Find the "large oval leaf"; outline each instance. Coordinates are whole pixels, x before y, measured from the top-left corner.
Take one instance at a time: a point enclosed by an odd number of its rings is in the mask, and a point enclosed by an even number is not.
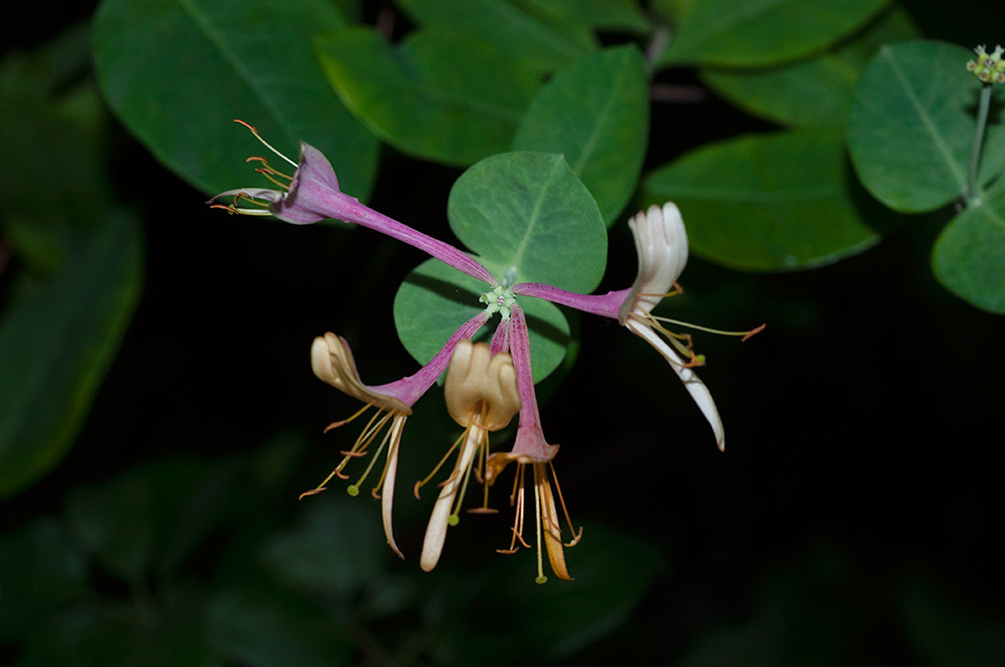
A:
[[[448,212],[451,227],[459,239],[480,257],[481,261],[499,278],[509,282],[541,282],[584,293],[594,289],[602,277],[606,263],[606,229],[596,203],[589,191],[572,171],[561,155],[526,152],[516,152],[492,156],[471,167],[457,180],[450,193]]]
[[[597,287],[606,263],[606,230],[594,200],[560,155],[522,152],[491,156],[468,169],[453,186],[448,205],[450,224],[458,238],[479,254],[479,260],[507,285],[519,282],[542,282],[585,293]],[[396,296],[394,310],[398,334],[406,348],[420,363],[427,363],[457,327],[485,307],[477,300],[487,286],[437,261],[431,259],[410,274]],[[531,348],[535,382],[545,378],[562,362],[569,339],[569,325],[555,305],[532,298],[519,298],[531,329]]]
[[[607,224],[613,223],[628,201],[637,184],[647,145],[649,121],[649,98],[644,59],[635,47],[625,46],[610,49],[591,55],[557,72],[551,81],[537,94],[520,124],[513,144],[514,150],[560,153],[594,196]]]
[[[508,149],[519,120],[539,84],[536,75],[508,60],[502,52],[470,35],[435,27],[415,31],[400,45],[393,47],[376,31],[366,28],[349,28],[332,33],[318,40],[318,56],[330,81],[347,105],[378,135],[400,150],[427,159],[458,165],[468,165],[486,156]]]
[[[110,105],[134,134],[167,166],[201,190],[211,194],[248,184],[254,175],[243,160],[251,153],[265,150],[249,136],[242,137],[230,120],[238,117],[256,126],[271,143],[295,158],[299,141],[304,140],[321,149],[337,166],[343,189],[362,199],[368,195],[376,167],[377,141],[344,108],[326,82],[312,51],[311,40],[318,32],[336,29],[344,22],[327,0],[289,0],[279,3],[268,0],[104,0],[95,18],[95,61],[99,83]]]
[[[970,206],[951,221],[938,237],[933,249],[932,264],[935,275],[948,289],[977,307],[996,313],[1005,314],[1005,187],[998,187],[998,192],[977,204]]]
[[[596,46],[596,40],[587,26],[556,16],[553,7],[549,18],[548,12],[532,11],[525,4],[502,0],[397,0],[399,4],[418,22],[426,26],[439,26],[450,32],[462,32],[470,34],[480,42],[493,45],[504,53],[508,59],[540,71],[551,71],[581,57]]]
[[[894,8],[878,22],[860,35],[816,57],[793,64],[767,69],[705,69],[699,75],[717,93],[751,113],[782,124],[798,126],[845,128],[856,84],[870,59],[883,44],[917,38],[917,31],[906,12],[899,8]]]
[[[671,199],[678,204],[687,226],[690,248],[697,254],[729,267],[767,271],[815,267],[863,250],[878,241],[878,234],[863,224],[853,208],[847,189],[841,133],[829,129],[765,135],[748,135],[694,151],[649,175],[644,184],[646,201],[658,204]]]
[[[864,72],[857,88],[849,120],[848,145],[854,166],[863,184],[875,197],[893,209],[906,212],[922,212],[938,208],[965,194],[969,159],[976,123],[974,111],[981,83],[965,71],[965,65],[973,54],[961,47],[943,43],[918,41],[883,47]],[[988,126],[980,172],[980,183],[985,183],[1005,166],[1005,127],[993,120]]]
[[[142,245],[139,225],[132,215],[116,211],[101,221],[97,228],[73,244],[56,272],[38,287],[19,296],[9,306],[0,325],[0,497],[10,496],[40,478],[61,460],[77,435],[97,390],[117,350],[140,293],[142,269]]]
[[[829,46],[864,24],[882,9],[888,0],[831,0],[825,3],[814,0],[695,0],[681,4],[677,33],[657,62],[663,65],[695,64],[733,66],[764,66],[791,60]]]

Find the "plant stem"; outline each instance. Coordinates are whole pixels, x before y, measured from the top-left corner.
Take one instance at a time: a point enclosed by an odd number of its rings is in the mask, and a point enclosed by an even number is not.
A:
[[[984,85],[981,90],[976,129],[972,146],[970,164],[969,176],[966,195],[967,203],[971,205],[978,203],[977,199],[978,183],[978,172],[981,150],[984,138],[989,111],[992,89],[992,85]]]

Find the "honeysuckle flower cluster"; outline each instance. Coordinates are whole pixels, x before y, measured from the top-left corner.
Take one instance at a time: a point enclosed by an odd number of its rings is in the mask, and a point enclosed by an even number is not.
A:
[[[569,517],[552,463],[560,447],[545,440],[533,381],[528,325],[517,296],[535,297],[617,321],[656,349],[682,381],[710,424],[720,450],[725,444],[723,425],[711,394],[692,369],[704,360],[693,352],[690,336],[668,330],[663,323],[683,324],[651,314],[663,298],[679,291],[676,281],[683,270],[688,256],[686,233],[678,208],[670,202],[640,213],[629,221],[638,256],[638,274],[631,287],[601,295],[582,295],[541,283],[506,284],[465,252],[379,213],[341,191],[332,165],[316,148],[301,142],[299,162],[292,162],[263,140],[253,127],[245,124],[263,144],[296,168],[291,177],[271,167],[263,157],[249,158],[279,189],[241,188],[218,194],[209,203],[234,213],[273,216],[294,224],[308,224],[330,218],[358,224],[413,246],[489,286],[480,299],[487,307],[459,327],[444,343],[442,349],[415,374],[382,386],[367,386],[361,379],[347,341],[331,332],[315,339],[311,352],[312,369],[318,378],[361,402],[363,407],[347,419],[330,424],[326,430],[340,427],[371,413],[353,446],[321,485],[300,497],[323,491],[334,476],[345,479],[349,462],[372,454],[363,472],[347,488],[355,496],[384,454],[383,466],[371,493],[381,500],[383,525],[388,544],[402,558],[391,525],[399,453],[406,422],[416,402],[446,373],[444,389],[448,412],[464,431],[428,477],[414,485],[415,496],[457,452],[451,473],[441,482],[420,555],[420,565],[426,572],[434,568],[442,553],[448,527],[458,523],[461,506],[472,474],[486,486],[483,507],[471,511],[488,511],[488,489],[510,463],[517,463],[510,500],[515,512],[510,546],[498,551],[509,554],[521,546],[530,547],[525,536],[525,518],[529,499],[526,470],[531,469],[538,582],[544,584],[543,553],[557,578],[570,579],[563,548],[575,545],[581,537]],[[489,434],[508,426],[515,415],[518,421],[512,450],[490,452]],[[490,343],[471,341],[496,313],[501,317]],[[562,519],[568,527],[570,540],[563,539]],[[761,329],[737,334],[750,336]]]
[[[977,59],[968,61],[966,67],[968,71],[973,72],[981,82],[989,84],[1000,83],[1005,83],[1005,62],[1002,58],[1005,51],[1000,45],[995,47],[993,53],[989,55],[986,51],[986,46],[982,45],[975,48],[974,51],[977,55]]]

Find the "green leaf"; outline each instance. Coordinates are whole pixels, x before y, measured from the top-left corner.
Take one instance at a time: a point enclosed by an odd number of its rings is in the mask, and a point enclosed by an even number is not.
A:
[[[209,604],[206,616],[207,639],[216,653],[226,657],[231,663],[256,667],[282,667],[289,665],[308,667],[350,664],[353,647],[338,631],[323,607],[302,596],[294,596],[273,590],[242,589],[222,594]]]
[[[92,227],[105,213],[112,199],[105,149],[108,114],[95,86],[89,80],[77,84],[75,77],[90,66],[90,34],[81,26],[63,32],[51,42],[29,54],[14,54],[5,59],[0,68],[0,151],[4,158],[4,168],[0,170],[0,227],[6,240],[31,274],[49,275],[56,270],[80,230]]]
[[[648,86],[643,57],[633,45],[609,49],[593,54],[557,72],[550,82],[537,94],[520,124],[513,145],[516,151],[538,151],[564,154],[566,161],[594,196],[607,224],[612,224],[628,202],[636,186],[647,147],[649,120]]]
[[[388,554],[393,553],[386,545],[381,529],[380,517],[370,499],[363,497],[353,500],[330,493],[320,496],[312,497],[304,501],[305,514],[301,523],[297,528],[275,536],[263,545],[260,554],[263,561],[278,581],[305,592],[327,595],[347,595],[381,572]]]
[[[560,660],[570,656],[609,634],[625,622],[643,597],[661,566],[661,556],[650,544],[634,536],[618,533],[601,525],[584,525],[582,540],[573,548],[566,548],[565,554],[573,581],[560,581],[551,576],[545,585],[534,584],[534,556],[530,550],[503,557],[497,565],[482,572],[481,576],[460,581],[441,579],[443,588],[428,595],[428,613],[441,613],[433,640],[435,650],[454,657],[457,664],[508,665]],[[472,625],[463,619],[485,617],[506,619],[505,623]]]
[[[469,168],[454,184],[447,207],[452,230],[492,273],[510,285],[519,282],[541,282],[584,293],[592,291],[602,278],[606,261],[606,230],[594,199],[560,155],[524,152],[495,155]],[[407,277],[395,298],[395,323],[404,346],[421,363],[427,363],[458,326],[485,307],[477,301],[487,286],[431,259]],[[561,312],[551,304],[531,298],[518,299],[528,316],[535,382],[542,380],[563,361],[570,328]]]
[[[110,105],[128,127],[162,163],[207,194],[258,183],[244,158],[266,151],[255,139],[230,121],[237,117],[254,125],[269,142],[295,159],[301,139],[317,147],[336,165],[343,190],[362,199],[369,194],[376,166],[377,142],[343,107],[327,83],[313,55],[311,40],[319,32],[339,28],[344,22],[327,0],[289,0],[280,4],[269,0],[105,0],[96,14],[94,27],[95,59],[99,84]]]
[[[0,324],[0,497],[10,496],[42,477],[61,460],[74,441],[128,324],[140,293],[142,242],[138,224],[129,213],[113,212],[91,233],[79,237],[54,275],[35,287],[22,293],[9,305]]]
[[[216,523],[214,513],[220,496],[218,482],[207,462],[193,457],[179,457],[159,460],[133,469],[101,485],[73,488],[67,500],[67,515],[72,531],[106,570],[133,585],[142,582],[148,574],[162,574],[177,566],[194,548]]]
[[[645,34],[652,30],[652,26],[645,13],[634,0],[528,0],[523,6],[532,6],[538,15],[553,16],[565,23],[580,24],[603,30],[618,30],[641,34]]]
[[[586,293],[594,289],[603,275],[606,263],[606,230],[594,198],[560,155],[526,152],[516,152],[492,156],[471,167],[453,184],[448,203],[448,215],[451,227],[459,239],[498,277],[513,278],[513,282],[543,282],[574,291]]]
[[[531,71],[518,67],[496,48],[468,34],[449,31],[440,26],[414,31],[398,47],[391,47],[377,31],[366,28],[349,28],[332,33],[318,40],[318,56],[330,81],[347,105],[376,134],[400,150],[422,158],[458,165],[466,165],[509,147],[518,122],[538,86],[537,80]]]
[[[540,72],[552,71],[583,56],[596,47],[596,41],[590,30],[577,22],[569,22],[551,12],[533,11],[525,5],[503,0],[467,0],[460,2],[453,0],[398,0],[398,4],[415,20],[425,26],[437,25],[447,32],[462,32],[470,34],[479,42],[493,45],[501,51],[507,59]]]
[[[18,531],[0,537],[0,642],[12,642],[23,640],[50,616],[71,603],[83,600],[88,592],[87,583],[89,575],[86,562],[57,521],[51,518],[42,518],[34,521]]]
[[[681,662],[682,667],[707,667],[715,665],[734,667],[761,667],[768,664],[790,667],[809,665],[823,667],[846,664],[845,651],[851,640],[848,636],[849,619],[862,613],[850,603],[836,605],[832,602],[846,589],[847,567],[838,553],[829,554],[818,546],[816,553],[801,555],[805,560],[787,571],[769,574],[759,588],[749,617],[741,621],[712,626],[701,633]]]
[[[940,594],[932,584],[920,576],[914,575],[905,582],[900,593],[899,608],[902,626],[922,663],[931,667],[976,667],[1005,664],[1005,623],[991,615],[982,615],[954,604]]]
[[[815,267],[860,252],[878,241],[878,235],[859,220],[848,194],[841,133],[831,130],[808,130],[770,135],[747,135],[722,143],[703,147],[652,173],[644,182],[646,203],[661,203],[670,199],[679,205],[687,227],[692,252],[726,266],[747,270],[769,271]]]
[[[906,12],[895,7],[865,32],[819,56],[790,65],[768,69],[705,69],[700,72],[701,79],[717,93],[736,105],[753,114],[781,124],[810,127],[846,127],[856,83],[863,70],[881,45],[916,38],[917,31]]]
[[[883,47],[862,76],[856,91],[849,122],[848,145],[853,164],[864,186],[881,202],[898,211],[921,212],[937,209],[965,193],[970,152],[976,124],[975,107],[981,83],[964,69],[972,53],[961,47],[937,42],[918,41]],[[1005,128],[991,116],[986,135],[979,182],[984,183],[1005,167]]]
[[[680,24],[673,40],[657,61],[658,65],[695,64],[729,66],[761,66],[781,63],[827,47],[853,32],[881,10],[888,0],[834,0],[824,3],[813,0],[696,0],[684,4],[683,10],[678,12]]]
[[[477,298],[489,288],[486,284],[459,272],[436,259],[429,259],[406,276],[395,297],[393,311],[397,332],[407,351],[422,364],[429,362],[459,326],[486,308]],[[519,297],[518,301],[526,313],[529,329],[534,382],[540,382],[562,364],[570,338],[570,327],[564,315],[554,304],[538,299]],[[492,323],[482,334],[491,332]]]
[[[83,606],[69,610],[42,627],[23,648],[14,667],[48,667],[52,665],[73,665],[77,667],[173,667],[179,665],[197,665],[201,667],[224,667],[224,663],[212,656],[203,637],[202,626],[203,609],[199,598],[185,592],[173,595],[164,606],[153,607],[148,600],[138,600],[130,604],[108,603],[101,607]]]
[[[954,218],[940,234],[933,248],[932,263],[934,273],[945,287],[975,306],[994,313],[1005,314],[1005,190],[1000,182],[996,193],[977,204],[970,206]]]

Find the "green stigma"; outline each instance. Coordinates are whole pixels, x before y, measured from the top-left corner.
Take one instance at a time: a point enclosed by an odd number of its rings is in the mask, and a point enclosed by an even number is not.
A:
[[[485,311],[489,316],[499,313],[503,320],[509,320],[512,306],[517,302],[511,288],[500,284],[478,297],[480,302],[487,304]]]
[[[354,497],[358,496],[359,491],[359,487],[355,485],[351,485],[346,488],[348,495]]]
[[[1001,59],[1005,51],[1001,46],[997,46],[990,56],[986,51],[986,47],[982,45],[973,49],[977,55],[976,60],[968,61],[966,68],[971,72],[982,82],[988,84],[1005,83],[1005,60]]]

